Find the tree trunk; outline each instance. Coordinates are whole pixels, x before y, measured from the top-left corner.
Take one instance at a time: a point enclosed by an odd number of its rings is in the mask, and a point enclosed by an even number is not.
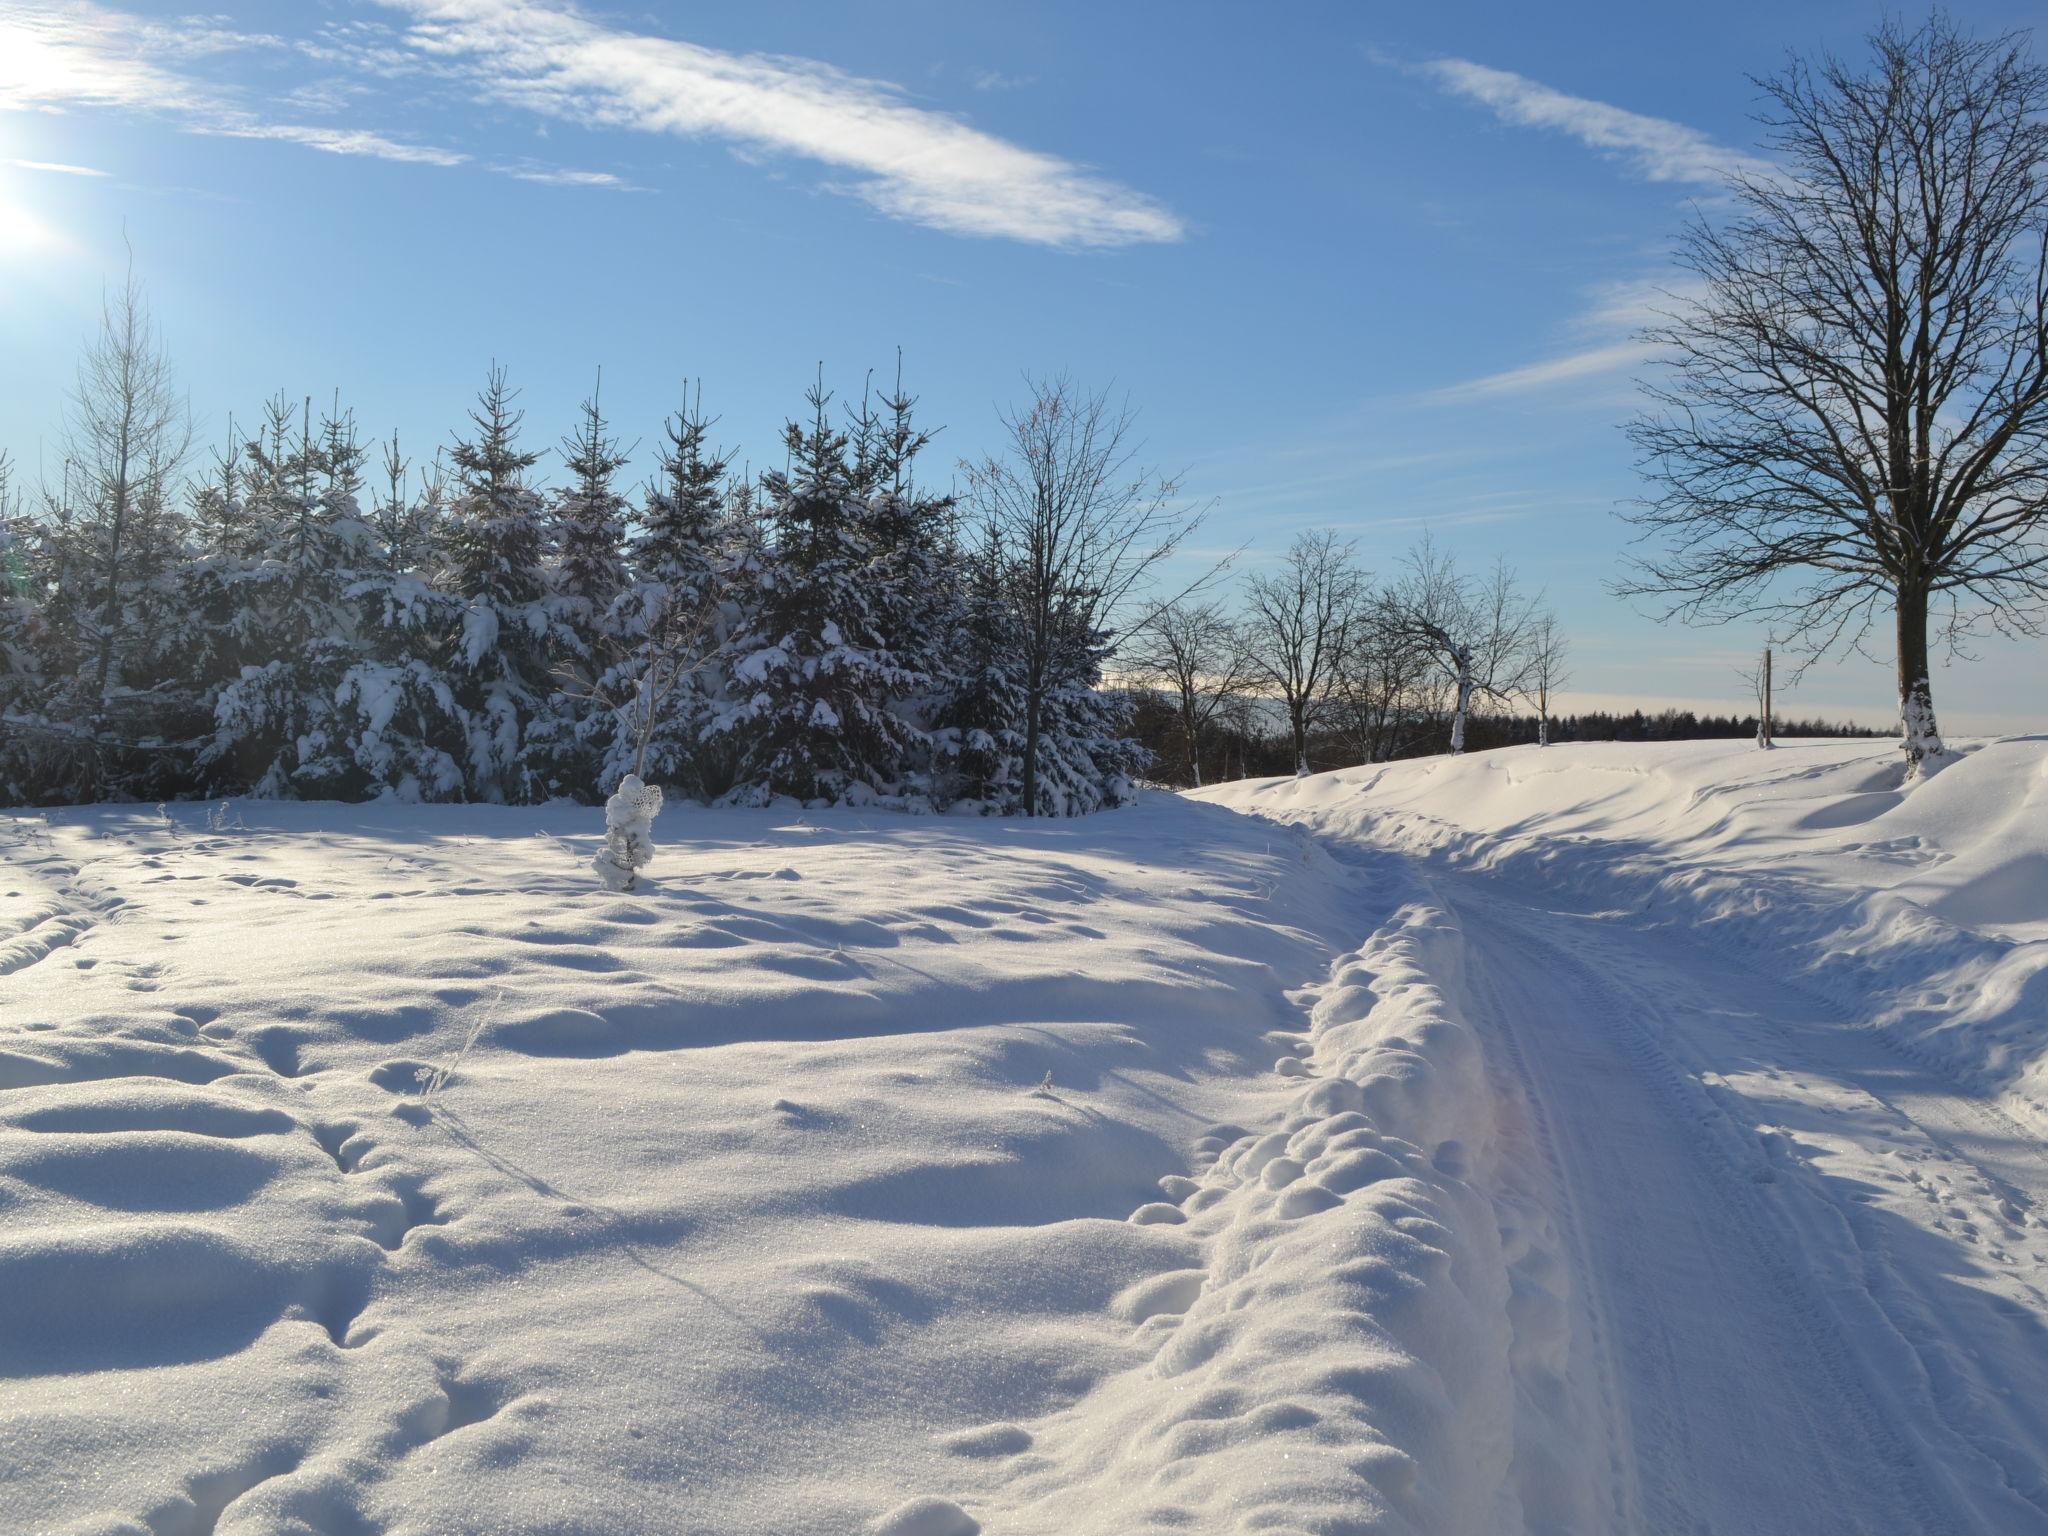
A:
[[[1458,670],[1456,707],[1451,731],[1450,750],[1452,754],[1462,754],[1465,745],[1466,723],[1473,683],[1469,650],[1461,648],[1457,655]]]
[[[1030,690],[1027,702],[1027,729],[1022,771],[1023,810],[1026,817],[1035,817],[1037,813],[1037,763],[1042,711],[1041,689],[1035,683]]]
[[[1923,584],[1901,583],[1897,597],[1897,675],[1901,712],[1902,746],[1907,758],[1909,778],[1926,772],[1930,760],[1939,760],[1945,753],[1931,700],[1927,614],[1928,594]]]

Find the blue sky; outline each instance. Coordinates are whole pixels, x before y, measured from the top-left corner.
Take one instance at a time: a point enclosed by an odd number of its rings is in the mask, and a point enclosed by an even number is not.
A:
[[[1875,4],[1669,6],[813,3],[580,10],[542,0],[367,0],[181,7],[0,2],[0,444],[31,469],[57,442],[63,390],[126,231],[206,438],[274,392],[343,396],[371,435],[397,427],[410,451],[445,441],[493,358],[510,366],[536,442],[553,445],[602,365],[605,405],[625,438],[652,442],[685,377],[701,377],[722,438],[761,466],[819,363],[842,393],[903,351],[946,462],[978,451],[1028,369],[1118,385],[1140,409],[1150,456],[1213,507],[1202,545],[1272,553],[1303,526],[1342,525],[1381,571],[1426,527],[1475,565],[1504,554],[1565,616],[1582,701],[1740,705],[1735,669],[1761,633],[1663,627],[1604,593],[1627,530],[1612,514],[1637,486],[1621,433],[1641,355],[1631,339],[1690,201],[1754,144],[1752,75],[1774,69],[1788,48],[1852,50],[1881,11]],[[1935,682],[1951,730],[2018,730],[2048,717],[2048,647],[1991,642]],[[1881,722],[1893,713],[1887,662],[1854,659],[1809,675],[1787,706]],[[1960,7],[1982,31],[2025,25],[2031,6]]]

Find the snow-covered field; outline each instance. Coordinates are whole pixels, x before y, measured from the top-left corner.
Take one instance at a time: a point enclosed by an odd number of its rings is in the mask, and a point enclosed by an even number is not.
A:
[[[1991,743],[1906,792],[1889,743],[1552,747],[1240,785],[1064,823],[665,809],[646,889],[609,894],[588,868],[602,822],[591,810],[299,805],[96,807],[0,820],[0,1530],[67,1533],[852,1532],[1066,1536],[1081,1532],[1443,1533],[2033,1531],[2048,1513],[2048,741]]]

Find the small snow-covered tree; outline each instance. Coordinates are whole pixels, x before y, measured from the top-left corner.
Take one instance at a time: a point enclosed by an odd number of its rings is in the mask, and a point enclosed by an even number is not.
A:
[[[628,893],[638,888],[639,872],[651,862],[653,853],[651,825],[663,802],[660,788],[644,784],[636,775],[628,775],[605,803],[606,836],[592,863],[608,890]]]

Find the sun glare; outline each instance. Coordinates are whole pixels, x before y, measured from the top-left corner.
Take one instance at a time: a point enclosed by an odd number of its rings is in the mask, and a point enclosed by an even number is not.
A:
[[[56,230],[42,218],[0,189],[0,260],[12,261],[48,253],[59,247],[61,240]]]

